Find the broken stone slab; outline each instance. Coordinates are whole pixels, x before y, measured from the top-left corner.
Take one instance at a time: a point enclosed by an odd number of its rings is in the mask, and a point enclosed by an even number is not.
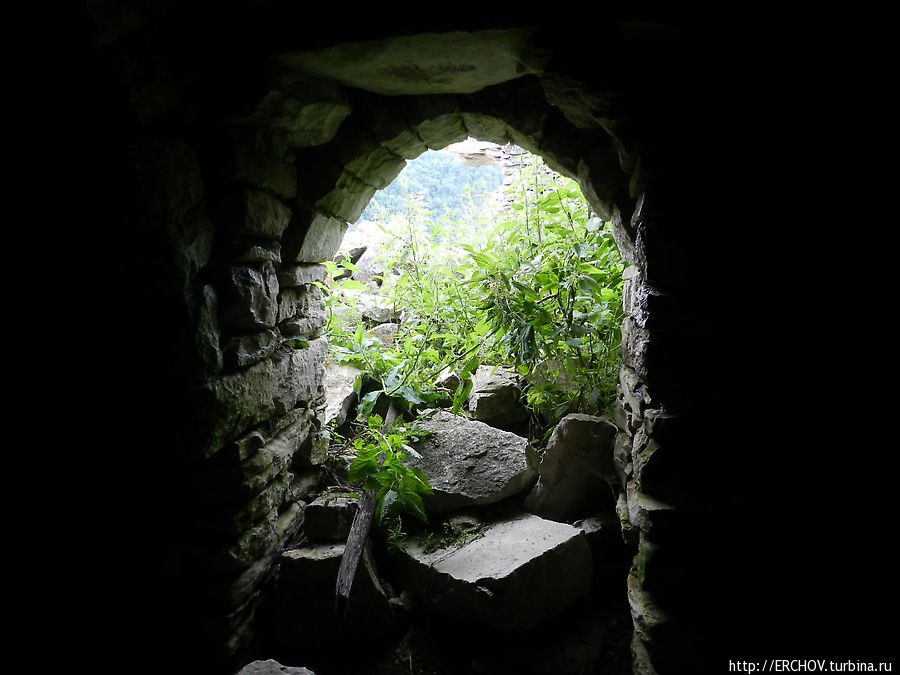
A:
[[[515,633],[530,630],[563,611],[592,590],[593,559],[585,534],[581,529],[522,512],[515,512],[489,523],[482,531],[482,535],[464,543],[431,551],[425,535],[410,536],[400,545],[400,564],[406,571],[406,586],[426,609],[454,619],[486,624],[506,632]]]
[[[518,375],[502,369],[489,366],[480,366],[472,376],[472,389],[467,402],[468,409],[474,419],[499,428],[512,427],[527,420],[528,412],[521,402],[522,381]]]
[[[442,410],[424,412],[420,428],[427,433],[413,447],[422,457],[416,457],[411,454],[406,459],[407,465],[424,471],[434,493],[423,497],[425,507],[428,512],[443,513],[463,507],[491,504],[521,493],[533,484],[536,475],[528,466],[526,459],[527,440],[521,436]]]
[[[254,661],[244,666],[236,675],[316,675],[314,672],[304,667],[296,667],[286,666],[272,659],[263,661],[263,660]]]
[[[573,412],[562,419],[552,433],[538,467],[538,481],[524,503],[527,510],[543,517],[559,521],[569,521],[591,515],[607,504],[614,505],[616,496],[611,488],[618,480],[613,463],[613,450],[618,431],[614,423],[605,418]]]
[[[311,539],[346,540],[359,505],[359,499],[353,496],[326,493],[318,497],[306,507],[304,519],[304,530],[307,537]]]

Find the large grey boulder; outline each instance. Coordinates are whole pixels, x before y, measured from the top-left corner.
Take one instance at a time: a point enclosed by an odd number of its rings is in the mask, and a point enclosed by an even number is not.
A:
[[[609,502],[614,505],[615,497],[611,485],[619,481],[613,463],[613,450],[618,430],[614,423],[603,417],[573,413],[563,417],[552,433],[538,467],[539,479],[525,501],[525,507],[528,511],[552,520],[569,521],[594,514]]]
[[[468,399],[467,405],[472,418],[498,428],[509,429],[527,420],[529,414],[521,401],[522,379],[518,374],[503,369],[486,366],[480,366],[472,376],[473,387]]]
[[[422,457],[407,456],[407,464],[425,472],[434,493],[423,498],[427,512],[442,513],[462,507],[491,504],[523,492],[534,483],[535,473],[526,463],[527,440],[519,436],[464,417],[442,410],[425,412],[420,426],[427,434],[413,446]]]
[[[401,564],[405,566],[407,586],[426,609],[456,619],[486,624],[507,632],[523,632],[531,629],[563,611],[592,590],[593,560],[584,532],[570,525],[546,520],[528,513],[516,512],[488,524],[481,536],[446,548],[431,550],[426,536],[409,536],[401,546]]]

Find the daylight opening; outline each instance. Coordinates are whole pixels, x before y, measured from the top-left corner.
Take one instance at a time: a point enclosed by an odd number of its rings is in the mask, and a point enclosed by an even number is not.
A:
[[[576,181],[553,172],[540,158],[518,147],[469,140],[411,159],[395,181],[379,192],[348,231],[320,286],[325,299],[329,353],[325,366],[326,406],[321,418],[328,447],[329,485],[305,510],[307,536],[334,537],[332,520],[318,514],[348,509],[354,514],[338,535],[348,540],[335,587],[339,603],[349,601],[351,584],[368,584],[362,544],[371,528],[379,571],[397,589],[406,589],[426,610],[523,636],[565,613],[578,626],[599,622],[620,633],[621,640],[595,645],[591,659],[629,643],[630,625],[624,579],[632,558],[623,541],[616,507],[622,492],[619,478],[610,468],[617,428],[611,420],[619,369],[623,266],[609,224],[592,212]],[[627,648],[606,657],[627,661]]]
[[[470,139],[412,159],[394,182],[377,193],[358,221],[351,226],[335,259],[327,263],[330,271],[327,296],[331,359],[361,368],[376,387],[362,399],[359,412],[365,417],[381,395],[388,395],[406,412],[427,407],[445,407],[539,441],[562,416],[572,412],[602,414],[612,405],[618,375],[623,267],[609,226],[593,213],[575,181],[551,171],[539,157],[511,144],[502,146]],[[471,396],[487,377],[508,379],[522,395],[509,396],[509,408],[497,410],[497,402]]]

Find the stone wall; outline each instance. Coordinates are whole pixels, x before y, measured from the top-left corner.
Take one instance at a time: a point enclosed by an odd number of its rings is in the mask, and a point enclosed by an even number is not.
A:
[[[15,45],[33,57],[14,71],[10,89],[20,93],[6,140],[14,206],[5,275],[9,316],[20,335],[11,367],[15,393],[4,428],[23,431],[13,467],[14,541],[26,541],[29,580],[13,610],[23,635],[63,649],[71,662],[122,658],[226,672],[253,641],[253,618],[281,546],[297,529],[323,459],[317,416],[324,352],[322,299],[313,283],[373,194],[396,177],[405,160],[471,136],[540,153],[555,170],[578,179],[596,211],[614,223],[618,246],[629,263],[617,458],[626,493],[618,505],[624,534],[637,553],[627,588],[633,611],[635,669],[639,672],[717,672],[767,646],[804,659],[841,645],[851,658],[875,658],[883,627],[870,589],[887,590],[891,561],[880,547],[888,490],[882,464],[891,446],[871,438],[882,406],[878,352],[846,377],[847,342],[832,337],[857,321],[834,319],[834,311],[880,316],[878,244],[839,249],[846,269],[868,262],[869,292],[863,298],[835,283],[835,247],[849,212],[866,225],[888,218],[887,175],[873,169],[878,123],[893,119],[882,102],[881,40],[854,41],[849,50],[824,49],[816,31],[791,33],[762,22],[717,23],[706,16],[625,12],[606,5],[592,21],[528,28],[509,20],[447,18],[440,22],[350,21],[342,14],[311,21],[296,4],[276,1],[209,11],[170,4],[94,2],[57,20],[64,34],[42,31],[51,46]],[[795,74],[813,53],[826,77]],[[784,34],[802,43],[805,59],[794,61]]]

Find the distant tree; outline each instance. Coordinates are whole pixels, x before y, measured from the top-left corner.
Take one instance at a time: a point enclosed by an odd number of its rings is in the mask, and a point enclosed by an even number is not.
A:
[[[434,221],[443,218],[458,218],[473,207],[478,208],[490,194],[494,193],[503,184],[500,166],[471,167],[463,164],[456,155],[448,151],[429,151],[408,162],[406,167],[392,183],[382,190],[378,191],[362,215],[360,219],[387,222],[395,214],[406,215],[412,195],[418,195]]]

